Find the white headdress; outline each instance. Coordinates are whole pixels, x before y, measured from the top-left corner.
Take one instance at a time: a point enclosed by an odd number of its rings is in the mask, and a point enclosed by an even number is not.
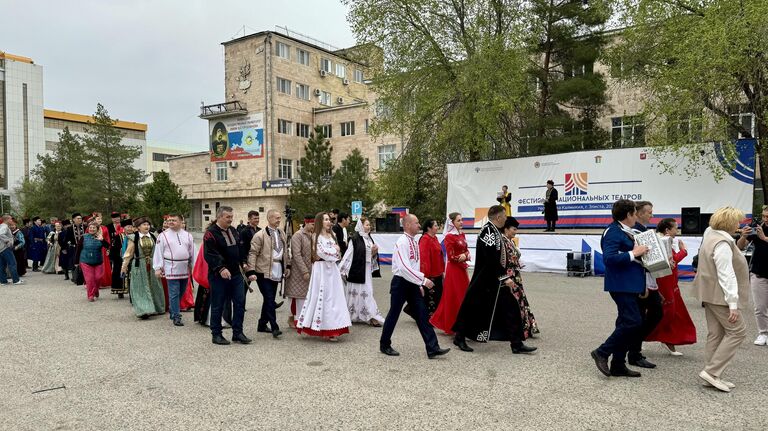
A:
[[[448,235],[459,235],[460,233],[450,218],[450,216],[447,216],[444,228],[443,234],[447,236]]]

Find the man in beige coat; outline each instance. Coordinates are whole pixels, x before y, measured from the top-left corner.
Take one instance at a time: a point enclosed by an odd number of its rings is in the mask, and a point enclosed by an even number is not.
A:
[[[250,282],[256,280],[263,298],[263,303],[260,317],[257,328],[257,332],[271,332],[274,338],[278,338],[282,334],[276,320],[276,309],[275,298],[278,284],[282,281],[283,277],[288,277],[290,271],[285,267],[286,247],[286,233],[279,228],[282,214],[277,210],[272,209],[267,212],[267,227],[256,233],[253,237],[248,258],[247,275]]]
[[[291,298],[291,314],[288,321],[290,327],[295,328],[295,316],[300,313],[307,295],[312,267],[311,255],[312,247],[312,237],[315,227],[315,223],[314,216],[309,215],[304,217],[303,227],[295,234],[291,238],[290,276],[286,278],[285,295],[287,298]]]

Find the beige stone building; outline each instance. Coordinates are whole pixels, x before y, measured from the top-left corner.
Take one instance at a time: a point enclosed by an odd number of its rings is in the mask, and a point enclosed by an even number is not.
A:
[[[309,38],[269,31],[264,31],[223,43],[225,63],[225,98],[223,103],[202,106],[200,117],[209,122],[210,151],[172,157],[168,160],[172,180],[179,185],[194,207],[189,226],[199,228],[213,219],[217,207],[226,205],[234,207],[236,222],[244,218],[249,210],[284,209],[292,180],[300,177],[300,162],[309,135],[316,126],[322,126],[333,147],[332,158],[335,167],[355,148],[359,149],[368,162],[370,171],[374,172],[402,151],[402,139],[397,137],[373,138],[368,132],[376,113],[376,96],[369,88],[370,66],[354,55],[355,49],[339,50]]]

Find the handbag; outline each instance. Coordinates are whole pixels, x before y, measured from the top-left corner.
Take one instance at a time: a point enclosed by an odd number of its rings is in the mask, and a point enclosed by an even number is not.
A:
[[[75,265],[73,272],[72,279],[73,283],[74,283],[79,286],[83,285],[84,283],[84,277],[79,265]]]

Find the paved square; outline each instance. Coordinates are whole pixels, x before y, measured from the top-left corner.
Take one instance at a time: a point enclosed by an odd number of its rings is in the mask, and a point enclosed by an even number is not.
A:
[[[377,352],[380,329],[358,324],[338,344],[302,337],[288,330],[279,341],[255,331],[261,303],[258,292],[249,296],[245,333],[255,341],[250,345],[214,346],[208,329],[192,323],[192,313],[184,313],[186,327],[176,329],[165,315],[143,322],[134,317],[127,299],[119,300],[105,289],[96,303],[87,303],[84,289],[56,276],[32,273],[24,286],[1,286],[0,376],[4,393],[0,397],[0,429],[14,430],[305,429],[440,429],[625,430],[704,429],[759,430],[768,427],[768,347],[754,347],[755,324],[751,312],[746,316],[750,333],[725,376],[739,386],[729,395],[702,386],[696,374],[703,368],[704,310],[687,297],[690,286],[681,287],[698,330],[699,344],[680,348],[685,357],[669,357],[657,343],[645,345],[646,356],[660,367],[643,371],[642,379],[606,378],[597,371],[588,353],[611,332],[616,311],[599,278],[575,279],[553,274],[524,274],[526,289],[543,334],[529,343],[540,348],[533,356],[512,355],[508,343],[475,344],[474,354],[452,350],[444,359],[428,360],[414,322],[403,314],[394,335],[393,345],[403,355],[393,359]],[[382,313],[389,309],[389,269],[384,269],[385,279],[375,281],[375,294]],[[278,310],[278,322],[286,322],[288,310],[286,305]],[[449,337],[439,336],[443,347],[453,347]],[[63,386],[67,388],[36,393],[32,392]]]

